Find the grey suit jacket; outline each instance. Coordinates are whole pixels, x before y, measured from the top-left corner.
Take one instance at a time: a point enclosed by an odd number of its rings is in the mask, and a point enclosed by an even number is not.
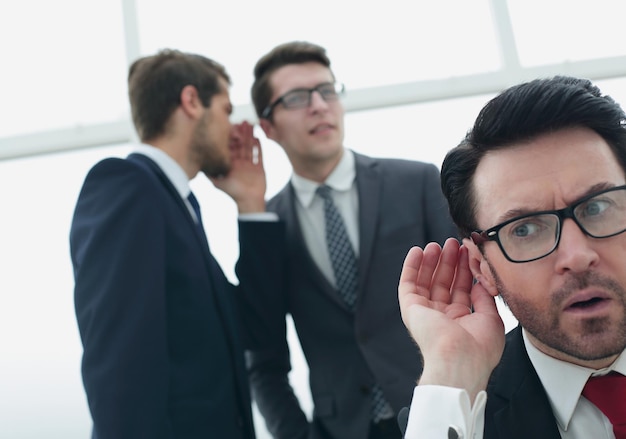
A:
[[[398,281],[403,261],[412,245],[422,246],[431,241],[443,242],[447,237],[456,236],[456,230],[449,218],[446,202],[441,193],[439,173],[435,165],[396,159],[376,159],[355,153],[356,175],[359,203],[359,233],[360,245],[358,298],[355,312],[351,313],[313,261],[305,245],[296,215],[294,191],[290,183],[268,203],[268,210],[277,213],[282,221],[275,227],[284,227],[285,239],[268,252],[284,252],[283,271],[275,274],[283,279],[283,287],[269,296],[245,297],[243,309],[249,326],[247,358],[253,395],[274,438],[321,438],[362,439],[367,437],[370,421],[370,389],[375,383],[381,386],[386,398],[396,412],[409,404],[413,387],[421,372],[420,353],[401,322],[397,297]],[[314,405],[313,421],[308,422],[288,381],[290,365],[285,329],[285,316],[291,313],[310,372],[310,384]]]

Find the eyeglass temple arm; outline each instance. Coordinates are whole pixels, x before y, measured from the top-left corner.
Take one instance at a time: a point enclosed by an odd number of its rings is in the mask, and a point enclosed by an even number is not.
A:
[[[489,240],[490,240],[489,237],[485,231],[479,232],[475,231],[470,234],[471,241],[472,240],[476,245],[480,245],[484,243]]]

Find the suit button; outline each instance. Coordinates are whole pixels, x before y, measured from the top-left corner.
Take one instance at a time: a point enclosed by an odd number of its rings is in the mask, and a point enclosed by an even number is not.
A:
[[[449,427],[448,432],[448,439],[463,439],[464,437],[463,433],[457,426],[453,425]]]
[[[359,386],[359,390],[362,394],[366,395],[369,395],[370,393],[370,387],[366,385],[361,385]]]

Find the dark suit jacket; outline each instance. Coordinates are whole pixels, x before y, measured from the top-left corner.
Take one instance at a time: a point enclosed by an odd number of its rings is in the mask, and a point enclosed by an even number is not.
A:
[[[529,358],[523,342],[521,327],[519,326],[507,334],[505,348],[501,361],[492,374],[487,389],[488,396],[485,416],[485,430],[484,439],[548,439],[561,438],[547,395]]]
[[[296,214],[294,191],[290,183],[268,203],[268,210],[276,212],[286,227],[286,243],[284,267],[280,275],[284,281],[283,288],[267,296],[246,296],[246,321],[256,321],[256,332],[250,339],[247,356],[253,394],[270,430],[277,439],[310,438],[362,439],[367,437],[370,420],[370,389],[376,383],[381,386],[386,398],[396,412],[410,402],[413,387],[421,371],[419,352],[402,323],[397,297],[397,286],[403,261],[410,247],[436,241],[441,243],[457,233],[448,216],[446,203],[441,193],[438,169],[433,165],[405,160],[375,159],[355,154],[359,209],[360,245],[358,298],[355,313],[350,312],[335,290],[314,263],[306,247]],[[285,316],[288,312],[292,316],[310,372],[310,384],[314,406],[314,420],[310,426],[287,379],[290,365],[285,329]],[[274,247],[273,252],[283,251]]]
[[[209,250],[205,235],[196,227],[187,207],[171,183],[156,164],[145,156],[133,154],[126,159],[106,159],[94,166],[86,178],[76,206],[70,234],[71,253],[75,275],[75,308],[84,351],[82,363],[83,380],[94,425],[93,438],[137,439],[142,438],[254,438],[248,385],[232,288]],[[259,259],[242,246],[242,266],[245,272],[246,261]]]

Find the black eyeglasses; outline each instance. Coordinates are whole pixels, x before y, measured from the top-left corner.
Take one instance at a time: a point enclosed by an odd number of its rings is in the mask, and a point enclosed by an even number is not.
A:
[[[336,101],[344,91],[344,85],[341,83],[334,82],[336,83],[323,83],[309,89],[301,88],[292,90],[286,93],[267,106],[263,111],[261,115],[262,118],[267,119],[270,117],[272,112],[277,105],[282,104],[284,108],[288,109],[307,108],[311,103],[312,92],[317,91],[326,102]]]
[[[606,238],[622,233],[626,230],[626,185],[612,188],[587,196],[560,210],[542,211],[524,215],[511,219],[484,231],[476,231],[471,233],[471,239],[477,246],[487,241],[496,241],[504,255],[510,261],[516,263],[530,262],[544,257],[552,253],[558,246],[561,234],[562,224],[566,218],[571,218],[586,235],[595,238]]]

